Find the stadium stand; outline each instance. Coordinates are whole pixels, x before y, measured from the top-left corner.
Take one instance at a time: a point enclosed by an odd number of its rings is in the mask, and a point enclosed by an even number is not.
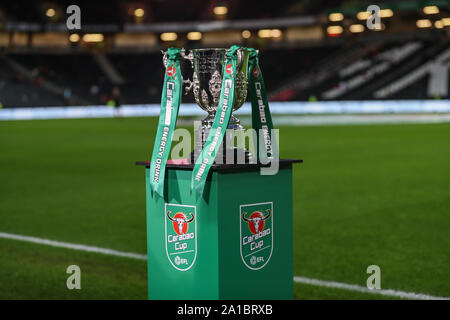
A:
[[[40,77],[36,76],[33,78],[24,76],[25,74],[17,71],[7,63],[4,57],[0,56],[0,98],[4,107],[40,106],[55,105],[66,105],[63,96],[57,95],[48,91],[41,87],[42,82]]]
[[[448,41],[437,42],[408,41],[404,42],[365,44],[358,49],[341,46],[292,48],[287,50],[270,49],[262,51],[261,58],[264,75],[269,88],[275,88],[285,83],[281,90],[272,92],[271,101],[307,100],[314,95],[320,100],[340,100],[401,98],[416,99],[447,97],[449,85],[444,71],[448,70],[449,60]],[[84,104],[104,104],[111,98],[114,88],[120,89],[120,103],[127,104],[159,103],[163,73],[160,51],[152,53],[112,53],[105,56],[124,82],[114,83],[93,55],[86,53],[60,54],[4,54],[0,60],[0,91],[3,105],[8,107],[77,105]],[[431,89],[427,90],[430,70],[440,76],[438,83],[445,87],[437,93]],[[192,96],[183,96],[184,102],[193,102]],[[290,61],[289,66],[279,61]],[[441,64],[445,67],[431,68]],[[418,83],[420,89],[416,90]]]
[[[315,72],[297,77],[292,79],[280,89],[272,94],[272,100],[307,100],[312,95],[316,95],[319,100],[361,100],[384,99],[411,99],[444,98],[448,96],[449,85],[447,80],[448,68],[448,56],[446,49],[450,44],[447,38],[436,41],[413,40],[407,41],[388,41],[376,44],[370,43],[360,48],[358,53],[355,48],[343,49],[343,57],[359,57],[355,59],[328,58],[323,65],[319,62],[314,68]],[[431,79],[428,75],[433,69],[436,74],[436,79],[434,83],[430,83]],[[324,76],[320,77],[323,69]]]
[[[375,55],[372,59],[364,58],[355,62],[358,63],[364,61],[370,61],[368,67],[349,77],[342,78],[342,69],[339,73],[340,79],[339,83],[335,85],[321,94],[322,98],[327,100],[340,98],[352,90],[354,90],[362,86],[381,74],[389,71],[394,65],[399,63],[422,47],[422,43],[418,42],[410,42],[405,44],[389,49]],[[347,70],[345,66],[343,70]]]
[[[14,79],[10,75],[22,74],[18,71],[14,72],[6,63],[6,61],[12,62],[27,74],[30,74],[22,80],[27,84],[27,89],[23,91],[32,93],[39,96],[40,103],[37,105],[59,106],[67,104],[70,99],[70,104],[100,104],[105,103],[115,87],[120,88],[120,103],[127,104],[158,103],[160,98],[161,89],[164,73],[161,52],[153,53],[119,53],[106,55],[109,62],[117,70],[117,74],[124,80],[122,84],[115,84],[102,69],[96,58],[89,54],[78,53],[68,54],[13,54],[4,56],[2,77],[4,86],[3,90],[8,91],[10,86],[14,86]],[[311,72],[320,60],[333,53],[338,48],[334,47],[325,50],[321,47],[311,47],[309,48],[295,48],[286,50],[272,49],[262,52],[262,66],[266,81],[270,86],[274,86],[285,78],[289,78],[299,72]],[[36,106],[36,102],[25,99],[18,99],[17,95],[2,95],[3,104],[12,107]],[[39,85],[43,79],[58,86],[59,90],[53,91]],[[191,95],[183,96],[183,101],[188,102],[194,101]],[[292,61],[290,69],[285,67],[280,61]],[[69,100],[64,94],[68,89],[71,93]],[[189,68],[188,64],[183,66]]]
[[[426,76],[428,76],[429,81],[422,88],[428,88],[427,93],[427,97],[441,96],[446,97],[448,96],[448,69],[450,65],[450,49],[446,49],[438,55],[433,57],[419,66],[414,68],[386,86],[374,92],[374,98],[386,98],[394,96],[398,92],[403,91]]]
[[[261,63],[270,101],[362,100],[385,99],[426,99],[447,98],[449,90],[448,73],[448,56],[450,27],[449,9],[444,7],[430,19],[430,26],[421,30],[417,24],[423,16],[421,7],[397,8],[392,17],[384,20],[385,30],[378,32],[369,31],[357,17],[360,6],[346,8],[341,21],[332,22],[322,6],[331,7],[327,0],[307,1],[302,5],[287,2],[274,9],[271,2],[263,1],[249,13],[247,3],[235,1],[230,6],[230,14],[224,19],[210,13],[199,16],[199,9],[204,7],[199,0],[175,16],[170,15],[172,7],[168,2],[156,2],[144,8],[147,15],[140,18],[132,14],[138,4],[112,1],[110,6],[97,6],[84,0],[83,30],[74,34],[68,31],[65,22],[64,4],[47,4],[28,6],[28,1],[18,0],[16,4],[0,3],[0,102],[5,108],[43,106],[133,104],[159,103],[164,72],[160,51],[172,46],[189,48],[210,47],[224,47],[234,44],[254,47],[260,50]],[[99,35],[101,40],[93,43],[84,40],[84,36],[91,32]],[[343,26],[340,35],[328,34],[329,25]],[[200,40],[189,39],[189,30],[202,30]],[[355,34],[350,30],[350,23],[358,23],[364,31]],[[162,36],[168,30],[177,36],[174,41],[163,40]],[[191,95],[183,96],[183,102],[194,102]],[[264,36],[258,33],[275,31],[277,35]],[[45,12],[51,6],[55,15],[50,17]],[[200,18],[201,25],[190,22]],[[79,38],[70,41],[71,35]]]

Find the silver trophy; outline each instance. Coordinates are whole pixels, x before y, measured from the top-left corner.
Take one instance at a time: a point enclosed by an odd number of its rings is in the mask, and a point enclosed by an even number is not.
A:
[[[226,53],[228,49],[220,48],[210,48],[206,49],[193,49],[187,53],[184,49],[181,54],[184,59],[189,60],[192,72],[188,72],[187,68],[182,68],[183,82],[186,85],[185,90],[187,95],[192,90],[196,103],[209,114],[201,122],[200,127],[196,128],[194,145],[193,160],[195,161],[204,146],[213,123],[219,102],[222,85],[223,71],[223,66],[226,62]],[[241,47],[237,53],[238,58],[235,85],[235,95],[233,108],[232,112],[237,110],[242,106],[246,99],[247,93],[247,79],[249,51]],[[226,150],[231,148],[236,160],[239,152],[243,152],[246,163],[251,158],[251,154],[244,148],[239,148],[233,145],[233,136],[238,136],[244,129],[237,118],[232,113],[229,123],[227,133],[224,138],[223,143],[216,157],[216,163],[224,163],[225,157],[228,154]],[[165,54],[163,60],[165,67],[167,63],[167,58]]]

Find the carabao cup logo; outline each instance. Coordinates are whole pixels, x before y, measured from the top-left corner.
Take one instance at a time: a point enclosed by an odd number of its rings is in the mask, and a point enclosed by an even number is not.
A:
[[[257,234],[258,232],[262,232],[264,229],[265,224],[265,220],[270,217],[271,213],[271,209],[266,209],[267,214],[265,217],[263,213],[259,211],[255,211],[251,214],[249,218],[246,217],[247,213],[248,212],[243,212],[242,217],[243,220],[247,222],[250,230],[253,234]]]
[[[166,213],[165,224],[165,240],[167,257],[174,268],[181,271],[185,271],[191,268],[195,261],[197,250],[197,239],[196,230],[197,226],[196,219],[196,207],[188,205],[166,204],[165,213]]]
[[[180,212],[176,213],[173,217],[173,218],[169,215],[173,212],[167,210],[167,218],[173,222],[173,227],[175,231],[178,235],[186,234],[188,230],[188,227],[189,223],[193,221],[194,217],[191,212],[191,218],[188,219],[184,213]]]
[[[248,204],[240,206],[240,249],[241,257],[244,263],[249,269],[258,270],[264,267],[269,261],[271,257],[273,249],[273,202],[266,202],[264,203]]]
[[[256,78],[258,77],[260,72],[258,68],[259,67],[254,67],[253,71],[252,73],[255,78]]]
[[[167,75],[171,77],[173,77],[176,73],[176,68],[173,66],[169,66],[171,67],[167,68]]]
[[[226,71],[228,74],[232,74],[233,70],[232,64],[228,64],[226,67]]]

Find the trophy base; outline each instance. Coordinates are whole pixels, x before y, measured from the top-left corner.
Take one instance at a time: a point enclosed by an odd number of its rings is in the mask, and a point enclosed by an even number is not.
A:
[[[253,159],[252,155],[245,147],[245,139],[241,139],[241,144],[234,145],[235,136],[244,135],[245,130],[237,118],[231,115],[227,130],[221,145],[218,149],[214,164],[245,164],[252,163]],[[194,150],[191,155],[191,159],[194,163],[202,151],[212,126],[214,119],[214,114],[209,114],[206,118],[201,121],[201,125],[195,128]]]

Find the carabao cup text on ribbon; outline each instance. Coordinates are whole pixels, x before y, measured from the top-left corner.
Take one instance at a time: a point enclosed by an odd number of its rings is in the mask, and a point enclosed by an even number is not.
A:
[[[169,156],[174,129],[176,124],[179,107],[181,102],[182,84],[182,77],[180,67],[181,49],[177,48],[169,48],[166,52],[167,59],[166,70],[164,79],[159,120],[152,156],[150,167],[150,184],[152,192],[155,192],[162,197],[164,196],[164,181],[166,164]]]
[[[217,152],[223,140],[231,115],[234,103],[235,89],[235,83],[237,68],[237,59],[238,61],[237,51],[242,47],[234,45],[227,51],[223,65],[223,77],[219,103],[210,132],[209,133],[205,144],[194,166],[191,182],[191,191],[194,190],[198,195],[202,195],[208,174],[211,167],[214,162]]]
[[[268,102],[265,85],[259,64],[258,53],[255,49],[247,48],[250,52],[248,69],[249,79],[249,87],[252,110],[252,127],[257,133],[257,141],[255,150],[257,150],[257,161],[265,164],[274,159],[274,153],[277,152],[276,140],[272,135],[273,124]],[[260,141],[262,137],[263,141]]]

